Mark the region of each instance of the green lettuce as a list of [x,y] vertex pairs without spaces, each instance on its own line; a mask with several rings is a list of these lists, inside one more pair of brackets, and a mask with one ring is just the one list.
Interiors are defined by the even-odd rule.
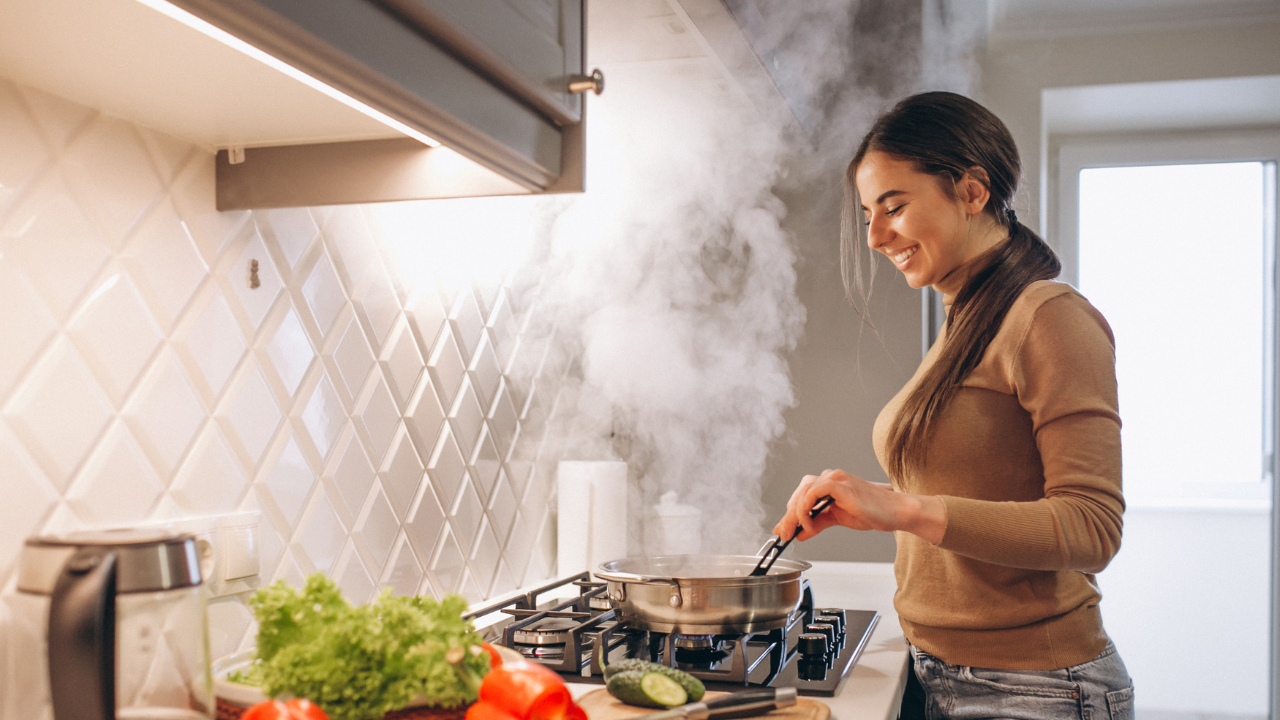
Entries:
[[239,678],[260,685],[269,697],[287,694],[315,701],[333,720],[373,720],[420,697],[437,707],[456,707],[476,700],[481,679],[489,671],[489,657],[480,646],[483,641],[470,622],[461,617],[467,601],[453,594],[440,601],[422,597],[394,597],[389,589],[368,605],[353,607],[343,599],[336,585],[320,572],[309,577],[300,592],[281,581],[257,591],[249,601],[259,625],[256,664]]

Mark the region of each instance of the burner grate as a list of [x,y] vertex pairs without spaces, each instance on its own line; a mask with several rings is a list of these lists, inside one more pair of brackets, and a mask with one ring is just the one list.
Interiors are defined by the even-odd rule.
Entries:
[[[649,632],[627,627],[617,616],[607,596],[605,583],[590,581],[588,573],[582,573],[470,613],[469,619],[500,613],[511,617],[485,628],[486,640],[511,647],[575,681],[601,683],[603,664],[639,657],[688,671],[713,690],[735,690],[763,686],[795,687],[802,695],[836,695],[868,641],[879,615],[873,611],[816,609],[808,580],[803,582],[801,602],[786,627],[745,635],[694,635]],[[838,639],[824,656],[800,655],[800,635],[816,623],[831,622],[830,613],[842,613],[844,617]],[[577,587],[578,596],[559,602],[540,602],[539,597],[565,587]]]

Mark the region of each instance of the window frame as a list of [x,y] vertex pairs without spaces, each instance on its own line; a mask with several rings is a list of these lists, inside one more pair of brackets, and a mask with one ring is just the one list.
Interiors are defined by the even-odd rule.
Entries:
[[1280,129],[1264,128],[1239,130],[1066,136],[1054,138],[1051,150],[1054,166],[1049,173],[1054,182],[1049,194],[1056,202],[1048,240],[1063,262],[1062,280],[1079,287],[1079,177],[1083,169],[1137,166],[1261,162],[1269,165],[1267,190],[1272,197],[1265,220],[1271,269],[1270,306],[1263,311],[1271,327],[1269,357],[1264,360],[1264,398],[1270,411],[1263,423],[1270,437],[1270,469],[1258,483],[1181,482],[1168,486],[1155,493],[1145,492],[1128,499],[1130,507],[1165,508],[1266,512],[1274,509],[1280,440],[1276,425],[1280,412],[1280,398],[1277,394],[1280,325],[1277,320],[1277,303],[1280,299],[1276,265],[1277,243],[1276,210],[1280,203],[1276,177],[1280,161]]

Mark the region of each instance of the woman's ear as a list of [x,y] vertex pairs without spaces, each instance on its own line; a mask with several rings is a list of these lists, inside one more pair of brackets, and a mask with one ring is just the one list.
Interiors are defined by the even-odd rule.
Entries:
[[965,206],[966,212],[971,215],[977,215],[983,211],[990,199],[989,176],[985,169],[975,166],[970,168],[957,184],[961,201]]

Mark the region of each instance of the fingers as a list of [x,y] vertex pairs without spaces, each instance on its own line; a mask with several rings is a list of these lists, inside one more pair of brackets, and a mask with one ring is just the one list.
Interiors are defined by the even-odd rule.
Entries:
[[[797,520],[805,532],[802,541],[817,534],[830,525],[830,523],[825,523],[819,526],[815,517],[811,514],[814,507],[822,498],[832,493],[827,488],[832,484],[829,475],[832,471],[826,471],[824,475],[816,478],[806,486],[804,495],[797,504]],[[828,513],[820,513],[817,517],[822,517]]]
[[818,480],[818,476],[806,475],[800,481],[788,501],[786,511],[783,516],[773,528],[773,534],[785,541],[790,539],[800,522],[799,518],[802,514],[807,515],[808,506],[804,506],[805,498],[805,493],[807,486]]
[[[773,534],[785,541],[795,536],[802,541],[809,539],[832,525],[845,524],[841,519],[851,520],[860,515],[860,504],[851,486],[864,481],[839,469],[826,469],[819,475],[806,475],[800,481],[788,501],[786,512],[773,528]],[[829,494],[835,501],[834,506],[829,508],[815,519],[809,516],[816,502]],[[795,532],[798,525],[801,532]]]
[[819,534],[830,527],[842,524],[837,519],[833,513],[828,512],[824,512],[810,522],[811,530],[798,534],[796,539],[803,542]]
[[[774,526],[774,534],[784,541],[794,536],[803,542],[835,524],[861,530],[894,530],[891,508],[887,510],[884,494],[894,492],[889,488],[872,483],[838,469],[829,469],[817,476],[805,476],[789,499],[785,516]],[[826,496],[831,496],[834,502],[814,519],[809,514],[816,503]],[[798,524],[801,531],[795,532]]]
[[825,497],[830,496],[834,502],[816,518],[810,519],[806,516],[801,521],[807,530],[813,529],[813,535],[828,527],[838,524],[851,524],[845,521],[856,521],[862,510],[855,487],[864,481],[841,470],[829,470],[806,487],[806,496],[802,501],[810,509]]
[[[785,517],[777,523],[772,530],[772,534],[784,541],[788,540],[790,532],[788,529],[787,516],[783,516]],[[793,531],[793,526],[791,526]]]

